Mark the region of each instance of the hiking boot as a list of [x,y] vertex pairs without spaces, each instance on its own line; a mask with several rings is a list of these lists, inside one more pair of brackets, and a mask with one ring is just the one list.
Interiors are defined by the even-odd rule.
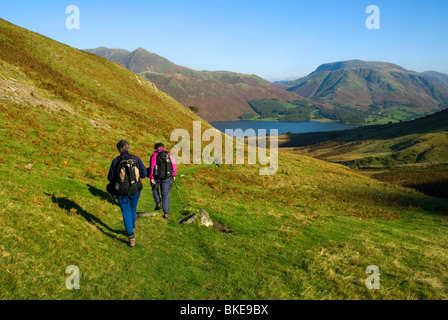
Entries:
[[161,202],[157,202],[159,203],[156,203],[156,206],[154,210],[157,211],[157,210],[161,210],[162,208]]
[[135,248],[135,237],[134,233],[130,233],[132,234],[128,234],[129,242],[129,246],[133,248],[134,246]]
[[163,216],[164,219],[169,219],[169,214],[168,213],[164,213]]

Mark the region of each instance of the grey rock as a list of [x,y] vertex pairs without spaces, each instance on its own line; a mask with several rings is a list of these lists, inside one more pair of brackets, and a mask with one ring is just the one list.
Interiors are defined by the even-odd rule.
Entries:
[[200,225],[203,225],[209,227],[209,226],[213,226],[213,222],[210,217],[208,212],[204,210],[201,209],[200,212]]
[[206,227],[213,226],[213,224],[214,224],[210,217],[209,213],[206,211],[202,209],[200,209],[200,210],[186,217],[179,222],[181,225],[186,224],[190,224],[196,221],[199,216],[199,225],[208,226]]

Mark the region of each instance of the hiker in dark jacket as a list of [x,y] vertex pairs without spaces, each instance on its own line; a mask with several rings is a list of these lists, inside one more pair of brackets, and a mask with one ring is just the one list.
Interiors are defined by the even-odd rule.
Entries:
[[[168,219],[170,207],[169,202],[169,193],[171,189],[171,183],[172,179],[174,180],[177,173],[177,168],[175,163],[171,155],[169,153],[169,159],[172,165],[172,176],[164,179],[160,179],[156,176],[155,169],[157,162],[157,158],[158,154],[164,151],[164,143],[157,143],[155,146],[155,151],[152,155],[150,161],[150,168],[148,168],[148,175],[151,181],[152,190],[154,199],[156,203],[155,210],[159,210],[163,208],[163,218]],[[161,190],[161,198],[159,192],[159,186]]]
[[[135,244],[135,236],[134,231],[136,219],[137,206],[140,196],[141,189],[142,187],[141,182],[138,182],[136,187],[131,188],[127,195],[115,190],[115,194],[121,208],[125,227],[129,240],[129,245],[134,248]],[[147,171],[142,161],[136,156],[129,154],[130,145],[126,140],[122,139],[117,144],[117,148],[121,155],[113,160],[109,170],[108,179],[114,186],[120,178],[120,173],[118,172],[121,161],[126,160],[133,159],[137,162],[139,179],[144,179],[147,175]]]

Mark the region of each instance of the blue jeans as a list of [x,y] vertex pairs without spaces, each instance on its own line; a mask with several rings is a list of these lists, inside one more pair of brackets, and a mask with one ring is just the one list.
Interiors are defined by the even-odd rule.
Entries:
[[[171,178],[167,178],[169,179],[159,180],[155,180],[156,184],[151,184],[153,193],[154,199],[156,203],[162,202],[163,212],[165,213],[169,213],[170,206],[169,203],[169,193],[171,189]],[[161,190],[161,196],[160,198],[159,190],[159,186]]]
[[140,193],[137,194],[132,196],[117,196],[117,199],[120,205],[122,213],[127,234],[130,235],[134,233],[135,222],[136,220],[136,215],[137,207],[140,195]]

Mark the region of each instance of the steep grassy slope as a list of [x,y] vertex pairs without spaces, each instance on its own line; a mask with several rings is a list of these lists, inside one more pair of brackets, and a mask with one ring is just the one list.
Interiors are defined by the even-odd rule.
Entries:
[[[186,106],[196,106],[199,110],[198,114],[208,121],[232,120],[249,113],[256,115],[247,102],[256,99],[306,100],[294,93],[277,88],[271,83],[257,76],[225,71],[199,71],[177,65],[164,58],[140,48],[132,52],[116,49],[98,48],[85,51],[101,56],[120,64],[145,78]],[[123,59],[122,52],[128,52]]]
[[[189,128],[196,117],[182,106],[129,71],[101,58],[81,52],[0,20],[0,94],[0,145],[3,151],[0,160],[0,299],[412,299],[447,299],[448,224],[446,204],[411,190],[385,184],[358,174],[344,167],[302,156],[279,154],[279,172],[272,176],[259,176],[257,165],[202,165],[180,166],[179,188],[188,207],[183,211],[177,192],[172,190],[172,219],[166,221],[159,217],[137,219],[137,248],[128,248],[117,202],[105,193],[105,178],[119,138],[126,137],[131,141],[132,151],[147,161],[150,147],[154,142],[167,139],[166,132],[177,127]],[[229,227],[231,233],[223,233],[210,228],[178,224],[181,215],[200,208],[208,210],[213,220]],[[381,272],[381,289],[369,291],[365,286],[367,265],[377,265]],[[65,270],[70,265],[77,265],[81,271],[80,290],[67,290]],[[154,205],[146,181],[138,211],[150,211]]]
[[439,81],[433,81],[434,77],[429,77],[424,74],[408,71],[399,66],[393,64],[380,62],[369,62],[353,60],[322,65],[307,77],[290,82],[283,83],[291,86],[288,90],[308,98],[324,103],[332,103],[338,106],[357,108],[375,112],[379,114],[388,112],[392,109],[401,108],[422,112],[435,112],[448,106],[448,88]]
[[9,104],[23,104],[50,112],[62,109],[80,121],[84,120],[92,123],[89,127],[99,127],[110,133],[109,137],[125,132],[139,139],[143,131],[150,136],[168,137],[172,129],[182,127],[199,118],[183,106],[136,75],[106,60],[60,44],[36,34],[20,30],[2,20],[0,41],[2,48],[0,55],[2,66],[2,98]]

